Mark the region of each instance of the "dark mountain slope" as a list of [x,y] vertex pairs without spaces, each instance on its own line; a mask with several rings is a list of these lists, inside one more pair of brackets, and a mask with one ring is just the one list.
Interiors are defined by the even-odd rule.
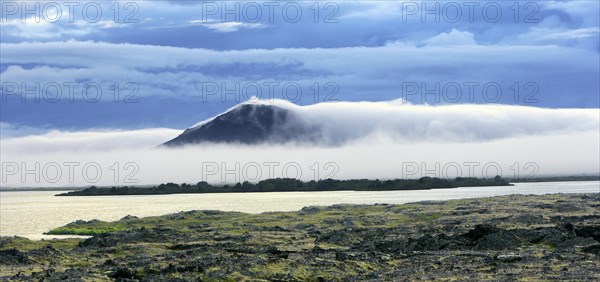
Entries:
[[208,142],[215,143],[233,143],[250,144],[295,142],[314,141],[318,140],[319,135],[319,126],[308,124],[300,119],[296,113],[292,110],[272,105],[252,104],[242,104],[221,115],[207,122],[185,130],[182,134],[162,145],[172,147]]

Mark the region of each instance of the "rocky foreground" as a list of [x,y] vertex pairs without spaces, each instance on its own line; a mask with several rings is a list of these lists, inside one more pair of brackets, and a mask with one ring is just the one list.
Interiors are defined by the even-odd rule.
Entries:
[[86,239],[32,241],[22,238],[4,237],[0,239],[0,274],[4,280],[171,280],[267,280],[286,281],[317,280],[321,281],[340,280],[563,280],[600,281],[600,194],[555,194],[540,196],[522,196],[518,195],[437,202],[423,202],[400,205],[340,205],[328,207],[308,207],[296,212],[284,212],[253,214],[211,211],[194,211],[147,218],[126,217],[116,222],[78,221],[50,232],[57,234],[88,234],[93,236]]

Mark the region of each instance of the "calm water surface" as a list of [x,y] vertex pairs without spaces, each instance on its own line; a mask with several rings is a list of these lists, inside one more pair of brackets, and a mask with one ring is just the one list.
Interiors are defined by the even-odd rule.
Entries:
[[108,221],[117,220],[127,215],[134,215],[138,217],[160,215],[182,211],[197,210],[216,210],[258,213],[269,211],[294,211],[306,206],[321,206],[344,203],[353,204],[372,204],[379,203],[398,204],[426,200],[442,200],[514,194],[582,193],[600,193],[600,181],[591,181],[587,182],[563,182],[523,183],[510,187],[478,187],[413,191],[395,191],[361,192],[356,191],[253,193],[205,194],[190,194],[130,196],[68,197],[55,197],[54,195],[62,192],[50,191],[0,192],[0,236],[16,235],[36,239],[60,236],[46,236],[42,234],[53,228],[58,227],[79,219],[87,220],[96,219]]

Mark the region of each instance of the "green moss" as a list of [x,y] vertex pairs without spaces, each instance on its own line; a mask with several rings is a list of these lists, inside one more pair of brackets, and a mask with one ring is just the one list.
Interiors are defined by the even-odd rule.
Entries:
[[424,222],[437,220],[443,216],[443,214],[439,212],[435,212],[433,213],[421,213],[417,215],[414,219],[415,221],[420,222]]
[[93,263],[88,261],[76,260],[68,260],[61,263],[66,267],[87,267],[92,266],[95,264]]
[[48,246],[61,250],[66,250],[75,248],[81,241],[81,239],[75,238],[60,239],[40,240],[30,240],[26,238],[18,237],[11,237],[13,238],[5,237],[0,244],[0,250],[16,249],[20,251],[29,251],[39,249]]
[[113,227],[58,227],[47,232],[46,234],[53,235],[77,235],[90,236],[117,231],[124,230],[123,228]]

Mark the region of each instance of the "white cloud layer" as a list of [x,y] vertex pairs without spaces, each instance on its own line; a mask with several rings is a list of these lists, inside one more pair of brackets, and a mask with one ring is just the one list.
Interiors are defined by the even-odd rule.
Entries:
[[477,45],[473,34],[467,31],[462,31],[454,29],[447,33],[442,33],[429,39],[425,41],[427,45],[438,46],[448,46],[471,45]]
[[[300,144],[250,146],[205,144],[177,149],[159,149],[155,146],[179,134],[181,130],[167,129],[151,129],[131,131],[100,131],[68,132],[53,131],[43,134],[6,138],[2,139],[2,186],[55,186],[153,184],[171,181],[193,183],[203,180],[215,183],[265,179],[269,177],[294,176],[307,180],[329,176],[337,179],[360,178],[400,178],[419,177],[430,171],[428,175],[441,177],[466,176],[493,176],[498,173],[510,178],[517,174],[568,174],[595,173],[600,171],[600,154],[599,109],[546,109],[526,107],[478,105],[418,106],[393,101],[384,103],[363,102],[322,104],[300,107],[278,103],[285,107],[291,107],[307,120],[320,121],[329,133],[329,138],[352,137],[352,141],[337,147]],[[85,164],[95,164],[90,173],[99,167],[103,175],[96,180],[95,175],[83,177]],[[77,163],[70,179],[66,163]],[[206,164],[217,165],[218,171],[208,174]],[[419,167],[418,171],[408,175],[407,165]],[[471,168],[465,163],[477,163],[476,167]],[[231,172],[224,177],[220,174],[226,170]],[[56,176],[57,166],[61,172],[61,177]],[[272,170],[266,163],[276,163]],[[125,183],[126,178],[136,183]],[[298,167],[302,175],[295,174]],[[27,174],[23,171],[38,171]]]
[[209,21],[197,20],[193,20],[188,22],[192,23],[191,24],[203,26],[214,31],[222,33],[235,32],[241,29],[253,29],[266,28],[267,25],[259,23],[255,23],[233,22],[221,22]]
[[548,109],[522,106],[461,104],[440,106],[414,105],[398,100],[383,102],[350,102],[322,103],[305,106],[299,106],[282,100],[266,101],[262,100],[258,103],[286,108],[298,114],[296,122],[308,124],[313,128],[320,128],[320,144],[339,144],[356,142],[376,136],[388,138],[398,143],[435,142],[444,143],[462,143],[487,141],[515,137],[573,133],[597,130],[600,126],[600,109]]

